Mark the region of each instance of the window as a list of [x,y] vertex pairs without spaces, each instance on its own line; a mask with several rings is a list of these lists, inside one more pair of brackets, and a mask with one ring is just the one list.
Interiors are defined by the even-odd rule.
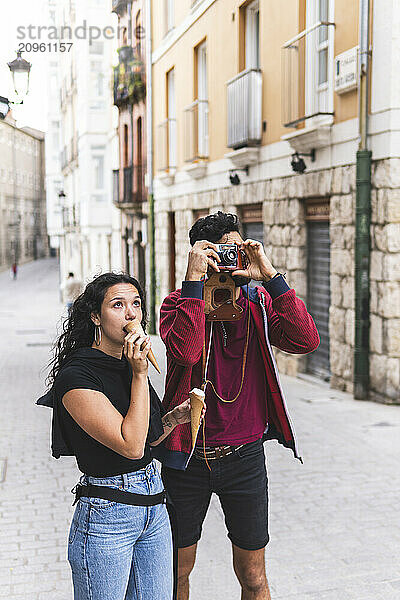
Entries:
[[[319,119],[326,115],[333,113],[334,47],[334,27],[326,24],[333,23],[334,11],[334,0],[312,0],[307,3],[307,29],[312,29],[306,39],[306,97],[305,102],[307,115],[320,115]],[[310,119],[309,126],[315,124],[315,119]],[[318,22],[323,24],[318,26]]]
[[[327,83],[328,79],[328,44],[329,40],[328,35],[328,27],[324,26],[319,29],[317,43],[318,65],[318,84],[319,86]],[[318,20],[321,22],[328,22],[328,16],[329,0],[319,0],[319,11]]]
[[93,54],[102,55],[104,50],[104,43],[101,41],[92,41],[90,45],[89,46],[89,54]]
[[137,53],[140,58],[142,54],[142,45],[141,41],[143,37],[143,33],[141,23],[141,11],[139,10],[136,15],[135,24],[135,29],[136,47]]
[[174,8],[174,1],[176,0],[164,0],[164,13],[165,31],[165,35],[171,30],[173,29],[175,23]]
[[128,126],[126,123],[124,126],[123,147],[123,166],[128,168],[129,164],[129,145],[128,147],[129,139],[129,133]]
[[257,0],[246,7],[245,20],[245,69],[260,68],[260,59],[259,44],[260,40],[259,31],[259,1]]
[[196,75],[197,89],[198,111],[197,119],[198,139],[198,145],[197,152],[198,156],[204,157],[208,157],[208,145],[209,141],[208,130],[208,93],[207,70],[207,46],[205,41],[196,48]]
[[57,121],[53,121],[52,124],[52,144],[54,149],[59,150],[60,142],[60,123]]
[[93,176],[93,181],[94,189],[99,190],[104,189],[104,147],[92,147]]
[[176,167],[177,162],[176,158],[177,152],[176,127],[176,113],[175,90],[175,72],[172,68],[167,74],[167,111],[168,133],[168,167]]

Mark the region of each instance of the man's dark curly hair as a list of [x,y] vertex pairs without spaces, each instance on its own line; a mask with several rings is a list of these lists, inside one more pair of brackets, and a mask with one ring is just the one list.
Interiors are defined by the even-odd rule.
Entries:
[[147,316],[144,291],[136,279],[127,274],[108,272],[97,277],[87,285],[84,291],[74,302],[68,317],[64,320],[61,334],[53,345],[53,357],[49,364],[50,370],[47,380],[48,386],[52,385],[60,369],[74,352],[80,348],[91,347],[94,339],[95,326],[91,318],[91,313],[100,314],[103,301],[107,290],[114,285],[122,283],[132,284],[137,290],[141,299],[142,317],[142,326],[145,331]]
[[199,219],[194,223],[189,233],[190,244],[193,246],[198,240],[206,240],[215,243],[225,234],[234,231],[241,233],[240,228],[240,224],[237,215],[229,213],[224,213],[221,211],[218,212]]

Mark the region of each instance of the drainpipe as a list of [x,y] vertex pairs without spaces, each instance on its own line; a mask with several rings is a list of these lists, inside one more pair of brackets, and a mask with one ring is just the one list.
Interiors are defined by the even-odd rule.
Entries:
[[369,390],[369,343],[370,283],[370,245],[371,199],[371,161],[372,153],[367,147],[368,133],[368,123],[369,101],[368,103],[370,62],[369,47],[370,12],[370,0],[360,0],[359,5],[360,25],[359,36],[359,148],[357,152],[356,171],[356,213],[355,236],[355,338],[354,361],[354,397],[358,399],[367,399]]
[[146,113],[147,135],[147,179],[149,212],[148,229],[149,233],[150,257],[150,292],[149,315],[149,333],[156,334],[156,315],[155,311],[156,291],[155,247],[155,231],[154,208],[153,181],[153,139],[152,74],[152,59],[151,10],[151,0],[146,0],[146,19],[145,23],[146,59]]

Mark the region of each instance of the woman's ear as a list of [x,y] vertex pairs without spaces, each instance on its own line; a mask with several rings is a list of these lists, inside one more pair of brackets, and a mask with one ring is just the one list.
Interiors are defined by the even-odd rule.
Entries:
[[100,320],[99,315],[95,313],[91,313],[91,319],[95,325],[95,326],[99,326],[100,324]]

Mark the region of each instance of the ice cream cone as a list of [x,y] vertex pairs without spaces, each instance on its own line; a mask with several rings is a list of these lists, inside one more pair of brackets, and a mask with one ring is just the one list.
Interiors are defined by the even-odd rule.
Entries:
[[[141,335],[145,335],[141,324],[138,319],[134,319],[127,324],[123,329],[128,333],[135,332]],[[158,372],[161,373],[161,371],[151,348],[147,356],[148,359]]]
[[204,404],[205,393],[201,389],[195,388],[189,392],[189,394],[191,405],[191,422],[192,444],[192,448],[195,444],[198,432],[200,425],[201,415]]

